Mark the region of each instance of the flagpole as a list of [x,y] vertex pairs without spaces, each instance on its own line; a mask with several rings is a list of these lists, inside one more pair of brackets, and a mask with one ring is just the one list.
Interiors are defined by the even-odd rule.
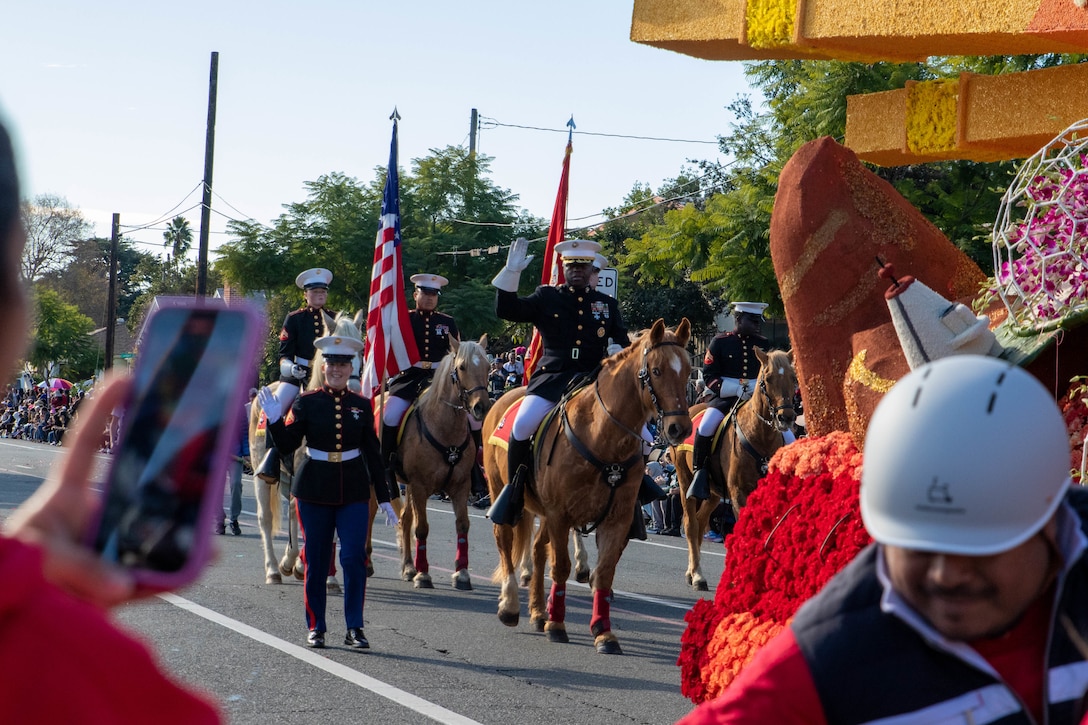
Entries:
[[[570,159],[573,150],[572,141],[573,131],[576,127],[572,115],[567,124],[568,130],[568,142],[565,150],[559,187],[548,232],[541,278],[541,285],[555,285],[564,282],[561,265],[556,264],[555,246],[565,238]],[[523,383],[527,384],[542,355],[542,338],[535,327],[531,334],[524,362]]]

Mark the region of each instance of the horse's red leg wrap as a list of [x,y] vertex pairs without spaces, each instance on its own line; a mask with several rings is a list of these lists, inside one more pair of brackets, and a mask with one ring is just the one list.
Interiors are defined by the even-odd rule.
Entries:
[[565,621],[565,586],[553,582],[547,604],[548,621],[562,623]]
[[611,631],[610,614],[610,606],[613,599],[612,590],[594,590],[593,597],[593,612],[591,620],[591,633],[595,636]]
[[429,573],[429,565],[426,551],[427,547],[426,542],[417,540],[416,545],[415,563],[414,561],[415,568],[418,573]]
[[456,548],[455,571],[460,571],[468,568],[468,547],[467,536],[463,535],[457,536]]

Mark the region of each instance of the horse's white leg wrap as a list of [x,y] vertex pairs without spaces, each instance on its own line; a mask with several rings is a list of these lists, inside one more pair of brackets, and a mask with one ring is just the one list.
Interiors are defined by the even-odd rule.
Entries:
[[400,398],[390,396],[386,399],[382,416],[384,425],[395,426],[399,425],[411,402]]
[[723,412],[715,408],[706,408],[697,430],[697,434],[708,437],[713,436],[717,428],[725,416]]

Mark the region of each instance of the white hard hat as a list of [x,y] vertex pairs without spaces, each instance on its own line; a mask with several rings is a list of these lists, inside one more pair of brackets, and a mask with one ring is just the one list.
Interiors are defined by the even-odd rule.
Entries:
[[1070,484],[1070,451],[1066,426],[1053,397],[1038,380],[1019,367],[984,355],[958,355],[923,365],[902,378],[881,400],[871,418],[866,437],[860,494],[861,517],[871,536],[879,543],[916,550],[976,556],[1002,553],[1028,540],[1053,516]]

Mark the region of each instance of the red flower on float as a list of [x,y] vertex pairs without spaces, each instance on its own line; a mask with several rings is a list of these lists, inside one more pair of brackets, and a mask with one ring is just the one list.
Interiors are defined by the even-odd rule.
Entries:
[[823,437],[802,439],[779,450],[771,460],[767,476],[762,479],[741,514],[732,534],[724,542],[729,555],[714,601],[699,600],[686,616],[688,626],[681,639],[682,693],[697,703],[718,696],[762,646],[783,629],[802,602],[815,593],[871,540],[862,525],[858,508],[861,456],[848,433],[838,432]]

